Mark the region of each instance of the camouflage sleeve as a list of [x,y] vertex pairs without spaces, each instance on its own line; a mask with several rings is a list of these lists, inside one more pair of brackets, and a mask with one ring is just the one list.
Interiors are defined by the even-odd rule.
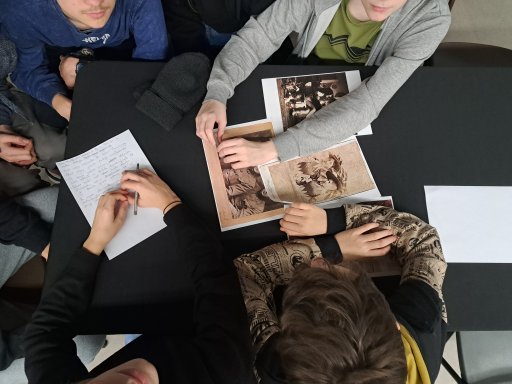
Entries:
[[[393,209],[384,206],[359,205],[345,205],[347,230],[371,222],[377,222],[384,226],[391,228],[398,238],[391,246],[391,257],[399,263],[402,269],[401,278],[401,283],[414,279],[420,280],[431,286],[437,293],[442,301],[443,300],[442,287],[447,266],[443,254],[438,234],[436,229],[415,216],[407,213],[398,212]],[[446,313],[443,302],[443,318],[446,319]]]
[[268,246],[255,252],[242,255],[234,260],[238,275],[250,324],[250,331],[255,355],[272,335],[280,330],[276,312],[276,308],[273,295],[273,291],[276,286],[288,284],[297,266],[304,263],[309,263],[312,258],[321,257],[320,251],[313,239],[298,239]]

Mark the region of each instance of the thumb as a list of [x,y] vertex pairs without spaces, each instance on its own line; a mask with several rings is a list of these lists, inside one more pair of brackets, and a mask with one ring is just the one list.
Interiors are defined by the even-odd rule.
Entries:
[[9,143],[21,146],[25,146],[31,143],[30,139],[27,139],[21,136],[13,135],[12,134],[8,141]]
[[126,218],[128,209],[128,202],[126,201],[122,201],[119,208],[117,215],[115,218],[114,222],[120,226],[123,224]]

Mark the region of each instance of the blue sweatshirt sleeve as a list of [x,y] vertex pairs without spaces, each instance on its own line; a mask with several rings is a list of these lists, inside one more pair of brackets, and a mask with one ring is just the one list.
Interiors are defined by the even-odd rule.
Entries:
[[163,60],[167,59],[168,51],[168,44],[167,33],[164,16],[160,0],[140,0],[138,5],[135,10],[133,21],[131,27],[131,32],[134,37],[136,46],[132,56],[134,59],[153,60]]
[[18,54],[18,64],[11,77],[15,85],[23,91],[35,98],[51,106],[53,97],[57,94],[67,94],[67,90],[64,84],[58,75],[49,71],[44,44],[40,42],[21,39],[13,39],[16,45]]

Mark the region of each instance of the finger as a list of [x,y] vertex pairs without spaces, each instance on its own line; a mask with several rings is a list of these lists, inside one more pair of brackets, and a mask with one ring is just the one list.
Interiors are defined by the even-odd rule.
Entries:
[[[236,163],[240,161],[241,160],[239,155],[237,154],[233,154],[235,155],[230,155],[223,158],[221,159],[225,162],[224,163],[232,164],[230,163]],[[233,168],[235,169],[234,166]]]
[[301,227],[299,224],[281,219],[279,223],[281,224],[279,225],[287,230],[290,230],[298,232],[301,231]]
[[308,210],[310,210],[313,206],[312,204],[301,202],[295,202],[291,204],[291,207],[295,208],[301,211]]
[[392,231],[388,229],[384,229],[386,230],[381,230],[362,235],[364,241],[371,242],[393,235]]
[[226,148],[239,145],[241,142],[241,140],[237,139],[230,139],[223,141],[218,147],[218,152]]
[[121,182],[122,183],[126,181],[133,181],[139,183],[143,180],[143,173],[139,171],[140,172],[134,171],[125,171],[122,173]]
[[126,180],[126,181],[121,182],[121,187],[122,189],[136,191],[140,193],[140,191],[139,190],[141,185],[140,182],[130,180]]
[[379,227],[379,224],[377,223],[368,223],[361,226],[356,229],[355,234],[362,234],[372,229]]
[[6,142],[12,144],[24,147],[32,143],[30,139],[27,139],[21,136],[14,135],[10,135],[10,136]]
[[389,245],[387,246],[379,249],[375,249],[368,252],[368,256],[371,257],[376,257],[383,256],[387,255],[390,251],[391,247]]
[[208,129],[205,131],[207,138],[207,139],[211,145],[215,147],[216,145],[216,143],[214,135],[213,129]]
[[205,129],[205,121],[201,118],[203,117],[197,117],[196,120],[196,135],[203,140],[206,140]]
[[227,120],[225,117],[225,116],[217,120],[218,125],[218,129],[217,134],[219,141],[221,141],[227,124]]
[[139,175],[152,176],[156,176],[156,174],[151,170],[147,168],[141,168],[143,169],[139,169],[138,172]]
[[26,150],[16,148],[12,148],[8,150],[10,151],[5,151],[5,159],[9,162],[28,161],[32,159],[32,157],[30,153],[25,151]]
[[396,236],[388,236],[388,237],[374,241],[373,241],[369,244],[372,250],[373,249],[377,249],[386,247],[393,243],[396,239]]
[[240,169],[247,168],[253,166],[253,164],[249,162],[245,161],[239,161],[231,164],[232,169]]
[[[220,158],[223,158],[230,155],[237,154],[238,152],[238,147],[236,146],[232,146],[230,147],[220,149],[222,150],[216,149],[218,150],[218,154]],[[223,143],[219,144],[222,145],[222,144]]]
[[300,216],[296,216],[291,214],[285,214],[282,220],[285,222],[296,223],[298,224],[303,223],[304,219]]
[[126,201],[122,201],[119,207],[119,209],[114,221],[119,224],[125,223],[124,222],[125,220],[127,215],[128,209],[128,202]]
[[291,207],[285,210],[285,213],[291,215],[301,217],[305,216],[306,213],[305,210],[298,208],[292,205]]

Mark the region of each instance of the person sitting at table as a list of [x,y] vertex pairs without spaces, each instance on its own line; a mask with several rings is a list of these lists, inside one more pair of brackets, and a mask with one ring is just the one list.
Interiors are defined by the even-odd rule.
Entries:
[[229,34],[238,31],[252,15],[257,15],[269,6],[274,0],[191,0],[162,0],[164,12],[174,52],[178,54],[186,52],[201,52],[211,57],[220,51],[212,46],[207,29],[211,28],[216,32]]
[[16,48],[12,42],[0,33],[0,181],[0,197],[19,195],[47,185],[39,176],[39,170],[27,168],[34,163],[45,169],[50,176],[55,169],[57,161],[64,159],[66,136],[65,128],[61,129],[42,122],[36,111],[30,108],[24,101],[28,96],[16,90],[11,90],[7,82],[6,78],[15,68],[17,60]]
[[[0,201],[0,306],[1,310],[0,323],[0,383],[12,383],[27,382],[23,367],[24,360],[23,335],[26,326],[38,303],[44,274],[44,262],[34,259],[42,257],[48,259],[51,230],[57,200],[58,188],[53,187],[40,189],[15,198],[8,198]],[[94,357],[104,344],[105,335],[87,335],[76,337],[79,356],[86,362],[92,361]]]
[[0,16],[3,29],[17,46],[19,57],[18,65],[11,78],[14,84],[24,92],[54,108],[63,117],[69,121],[72,102],[68,91],[74,88],[77,72],[82,64],[94,58],[153,60],[162,60],[167,58],[168,42],[162,6],[160,0],[62,0],[40,1],[24,0],[3,0],[0,6]]
[[257,143],[238,139],[227,140],[218,145],[219,155],[236,169],[259,165],[278,158],[282,161],[298,156],[305,156],[327,148],[355,134],[376,119],[382,109],[395,93],[424,61],[431,56],[447,32],[450,24],[450,14],[447,0],[391,0],[385,1],[355,0],[278,0],[256,18],[251,18],[243,28],[233,36],[216,58],[208,84],[208,91],[196,119],[196,135],[215,146],[213,127],[218,124],[218,137],[220,142],[227,122],[226,113],[226,102],[234,93],[235,87],[249,76],[256,66],[270,57],[280,46],[286,37],[293,32],[298,34],[293,54],[299,63],[352,64],[379,66],[375,74],[350,93],[326,106],[309,118],[266,142]]
[[[346,205],[327,214],[323,209],[304,203],[296,203],[287,209],[280,228],[291,236],[316,236],[312,238],[300,238],[269,246],[258,251],[240,256],[235,261],[249,318],[257,373],[264,383],[433,383],[439,371],[446,335],[446,315],[442,294],[442,287],[446,266],[436,229],[412,215],[398,212],[388,207],[365,205]],[[387,300],[378,290],[367,275],[359,269],[343,267],[346,262],[389,254],[402,268],[400,286]],[[281,305],[274,299],[273,292],[277,285],[286,286]]]
[[[147,384],[166,383],[238,383],[254,383],[254,379],[246,314],[234,266],[224,253],[219,240],[203,226],[175,193],[156,175],[147,169],[136,172],[125,172],[122,177],[121,190],[107,193],[100,198],[91,230],[83,245],[71,259],[58,281],[47,290],[26,332],[25,342],[26,354],[26,372],[30,383],[65,383],[83,380],[88,383],[143,383]],[[193,320],[195,335],[176,335],[175,329],[173,335],[145,334],[130,343],[90,373],[77,357],[72,339],[75,333],[74,324],[87,310],[94,291],[95,276],[102,260],[101,253],[125,222],[129,202],[133,204],[133,197],[126,193],[128,189],[139,193],[139,207],[156,208],[162,211],[169,242],[173,244],[181,262],[173,268],[183,268],[183,272],[189,275],[193,284],[195,297]]]

